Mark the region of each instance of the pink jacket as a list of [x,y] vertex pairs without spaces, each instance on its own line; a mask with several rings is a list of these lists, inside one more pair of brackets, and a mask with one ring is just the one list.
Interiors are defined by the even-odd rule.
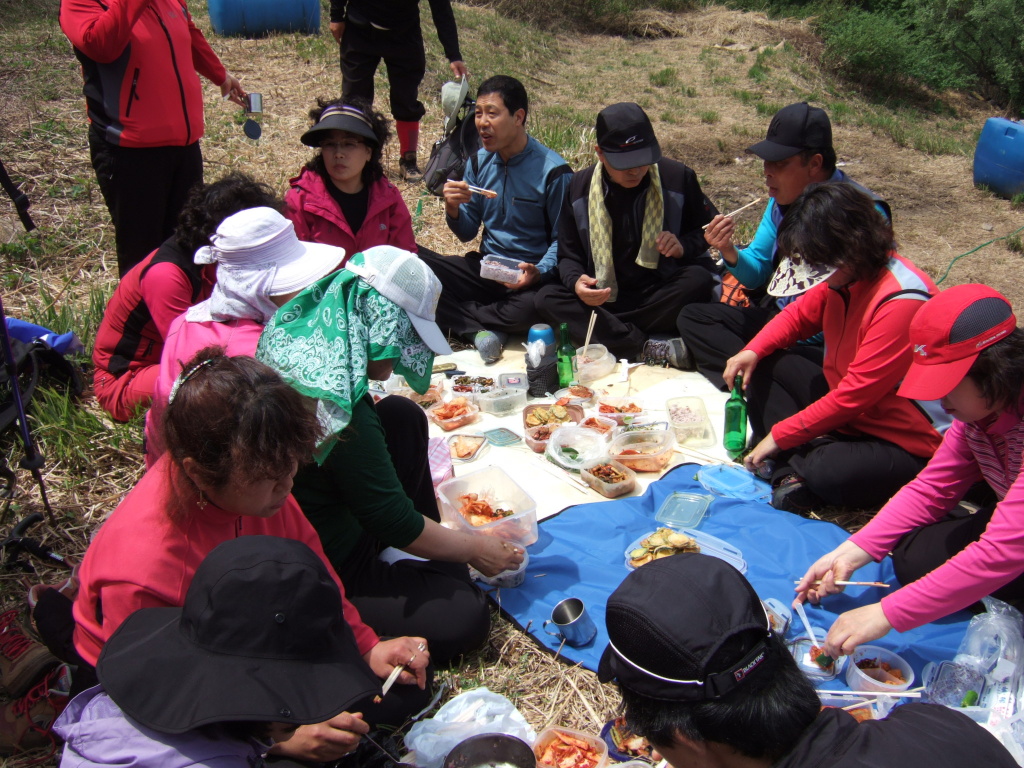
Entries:
[[887,619],[898,632],[908,630],[948,615],[976,602],[1024,573],[1024,475],[1020,474],[1024,447],[1024,418],[1008,410],[987,423],[953,422],[933,458],[915,479],[902,488],[851,541],[880,561],[908,531],[939,521],[957,505],[971,485],[984,478],[1000,499],[980,540],[972,543],[930,573],[880,600]]
[[346,257],[376,245],[391,245],[416,253],[417,249],[408,208],[398,189],[384,177],[370,185],[366,217],[357,234],[353,234],[340,208],[328,192],[323,177],[317,172],[304,168],[299,176],[290,180],[291,187],[285,195],[286,208],[284,215],[293,222],[299,240],[337,246],[345,249]]

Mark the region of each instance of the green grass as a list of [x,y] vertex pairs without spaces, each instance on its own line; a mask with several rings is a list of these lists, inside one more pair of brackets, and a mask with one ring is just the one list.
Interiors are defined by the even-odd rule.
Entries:
[[1006,242],[1008,249],[1015,253],[1020,253],[1024,254],[1024,239],[1019,235],[1014,235],[1009,237]]
[[678,74],[675,68],[670,67],[651,73],[649,77],[651,84],[657,87],[669,87],[676,84],[678,78]]
[[711,110],[704,110],[697,113],[701,123],[708,124],[715,124],[720,120],[720,116],[718,112]]

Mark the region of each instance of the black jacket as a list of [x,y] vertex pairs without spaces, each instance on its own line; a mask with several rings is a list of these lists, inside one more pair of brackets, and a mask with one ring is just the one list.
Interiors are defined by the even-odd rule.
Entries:
[[970,766],[981,768],[1014,768],[1017,764],[1006,749],[991,734],[964,715],[944,706],[927,704],[908,704],[899,707],[884,719],[859,723],[847,712],[833,708],[823,709],[793,750],[776,763],[772,768],[966,768]]
[[[665,211],[662,230],[676,234],[684,250],[683,258],[660,258],[657,271],[634,264],[639,249],[644,210],[644,194],[650,182],[650,173],[636,191],[626,190],[604,179],[605,199],[612,222],[613,238],[613,261],[620,290],[645,287],[687,265],[699,263],[712,271],[714,265],[707,253],[708,246],[701,230],[719,212],[703,193],[695,173],[683,163],[663,157],[657,164],[661,178]],[[580,275],[596,276],[591,252],[588,196],[592,175],[603,167],[597,164],[573,174],[559,221],[558,248],[558,272],[562,283],[572,291]]]
[[[381,30],[386,30],[397,38],[404,38],[412,29],[418,37],[420,21],[418,0],[330,0],[330,21],[354,24],[358,26],[373,26]],[[456,24],[450,0],[429,0],[433,21],[446,57],[451,61],[462,61],[460,49]]]

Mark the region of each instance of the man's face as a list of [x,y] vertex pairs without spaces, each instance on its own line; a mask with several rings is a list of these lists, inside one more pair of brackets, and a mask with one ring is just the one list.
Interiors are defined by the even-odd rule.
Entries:
[[685,740],[677,737],[672,745],[655,747],[651,756],[655,762],[659,762],[664,758],[672,768],[720,768],[721,764],[716,754],[708,748],[707,743]]
[[785,206],[793,203],[810,183],[825,180],[820,178],[822,158],[820,154],[813,155],[806,163],[801,153],[781,161],[764,161],[764,174],[769,196],[775,198],[776,204]]
[[640,184],[649,171],[650,165],[645,165],[623,170],[615,170],[608,161],[604,152],[598,147],[596,147],[597,154],[604,168],[612,182],[625,188],[635,188]]
[[500,94],[496,92],[479,96],[476,102],[475,113],[475,122],[483,147],[488,151],[501,153],[515,146],[525,131],[525,111],[519,110],[513,115],[507,109]]

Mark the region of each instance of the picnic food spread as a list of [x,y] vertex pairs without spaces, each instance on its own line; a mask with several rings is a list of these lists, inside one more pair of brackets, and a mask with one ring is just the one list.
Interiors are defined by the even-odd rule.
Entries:
[[563,405],[554,405],[549,408],[543,407],[534,408],[526,417],[525,422],[527,426],[538,426],[553,423],[563,423],[570,419],[568,409]]
[[630,402],[620,406],[613,405],[608,403],[603,402],[599,404],[599,413],[620,413],[624,414],[633,413],[639,413],[643,411],[642,408],[634,403]]
[[494,507],[475,493],[467,493],[458,498],[463,502],[459,512],[472,526],[481,526],[511,516],[515,514],[513,509],[500,506]]
[[587,469],[591,474],[607,483],[612,484],[620,483],[628,480],[627,475],[609,463],[603,463]]
[[484,437],[471,435],[454,435],[449,440],[449,447],[452,458],[465,460],[470,458],[478,451],[485,441]]
[[895,666],[875,658],[865,658],[857,661],[855,666],[867,675],[879,682],[895,686],[904,684],[906,682],[902,670]]
[[603,434],[607,434],[612,429],[613,425],[599,420],[598,417],[589,417],[579,424],[579,426],[595,430]]
[[659,528],[648,536],[640,541],[638,547],[629,552],[629,563],[637,568],[654,560],[684,552],[699,553],[701,548],[694,539],[669,528]]
[[609,731],[609,735],[617,752],[632,757],[642,758],[651,756],[652,748],[648,741],[632,732],[626,724],[624,715],[615,719]]
[[538,762],[551,768],[595,768],[601,763],[601,755],[598,749],[586,740],[560,730],[554,730],[550,739],[544,744],[538,743],[535,749]]
[[484,388],[490,388],[495,386],[494,379],[480,376],[476,377],[468,376],[456,376],[452,381],[452,392],[464,392],[485,391]]

